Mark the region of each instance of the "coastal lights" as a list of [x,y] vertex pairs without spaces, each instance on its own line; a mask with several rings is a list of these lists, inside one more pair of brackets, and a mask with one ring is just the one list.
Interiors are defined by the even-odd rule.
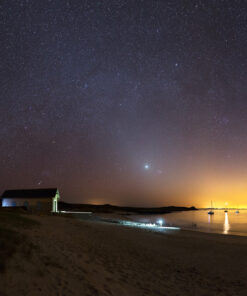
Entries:
[[158,230],[162,228],[162,229],[167,230],[177,230],[181,229],[178,227],[164,226],[160,226],[156,224],[152,223],[143,223],[128,221],[121,221],[121,224],[126,226],[142,228],[150,228],[154,230]]
[[161,219],[160,218],[157,222],[157,223],[161,228],[163,225],[163,220]]

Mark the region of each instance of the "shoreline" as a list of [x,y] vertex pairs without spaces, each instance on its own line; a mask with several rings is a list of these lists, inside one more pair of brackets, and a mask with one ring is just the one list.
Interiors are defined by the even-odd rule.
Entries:
[[112,222],[113,221],[101,220],[86,220],[76,217],[75,218],[75,219],[81,222],[96,223],[94,224],[101,225],[113,225],[117,227],[125,228],[129,229],[133,229],[133,231],[141,231],[156,234],[167,236],[165,235],[171,235],[175,236],[180,235],[188,237],[190,236],[193,237],[199,237],[208,239],[223,238],[223,240],[235,240],[239,238],[244,240],[247,244],[247,236],[243,235],[226,234],[215,232],[209,232],[185,228],[181,228],[177,230],[165,229],[161,229],[157,228],[157,230],[147,227],[148,228],[142,227],[138,227],[122,224],[124,220]]
[[[98,217],[103,222],[109,223],[122,224],[122,222],[127,221],[139,223],[139,221],[136,221],[133,216],[135,216],[135,214],[131,215],[133,214],[128,213],[126,216],[126,213],[96,213],[91,216],[96,218],[95,221]],[[216,231],[218,230],[208,231],[201,228],[191,226],[191,228],[189,227],[185,227],[174,224],[169,224],[168,222],[167,226],[170,227],[179,227],[181,231],[188,231],[204,233],[209,234],[217,234],[225,236],[234,236],[247,237],[247,233],[236,232],[236,234],[232,233],[233,232],[225,234],[224,235],[223,231]],[[162,231],[160,230],[159,230],[157,227],[157,231]],[[166,213],[169,214],[173,214],[171,213]],[[84,218],[80,218],[78,219],[82,219]],[[162,214],[165,215],[167,214]]]
[[[79,220],[87,220],[96,221],[98,220],[99,222],[117,224],[128,227],[136,227],[134,226],[130,226],[122,224],[126,221],[135,223],[139,223],[141,222],[134,220],[136,219],[131,218],[131,214],[126,215],[121,213],[113,213],[115,214],[109,213],[98,213],[96,214],[92,214],[90,219],[89,217],[89,219],[84,216],[80,217],[80,213],[75,215],[76,218],[77,216]],[[214,234],[221,235],[229,237],[229,236],[240,237],[247,237],[247,234],[243,234],[239,232],[238,234],[229,233],[227,234],[222,233],[224,232],[216,231],[208,231],[198,228],[192,228],[179,226],[175,224],[167,224],[167,227],[178,227],[180,231],[187,231],[203,233],[208,234]],[[151,231],[162,232],[162,228],[161,230],[157,225],[157,229],[151,229],[147,227]]]

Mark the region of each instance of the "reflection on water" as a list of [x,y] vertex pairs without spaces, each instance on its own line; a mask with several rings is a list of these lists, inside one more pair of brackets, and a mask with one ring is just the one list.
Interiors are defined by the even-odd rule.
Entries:
[[[224,218],[223,231],[224,234],[228,234],[230,227],[228,216],[228,212],[223,213],[225,214]],[[209,225],[211,223],[213,223],[214,218],[213,220],[214,215],[208,215],[208,221]]]
[[230,226],[228,218],[228,212],[225,212],[224,228],[224,232],[222,233],[227,234],[228,234],[230,227]]
[[208,223],[212,223],[213,221],[213,216],[215,215],[212,215],[208,214]]

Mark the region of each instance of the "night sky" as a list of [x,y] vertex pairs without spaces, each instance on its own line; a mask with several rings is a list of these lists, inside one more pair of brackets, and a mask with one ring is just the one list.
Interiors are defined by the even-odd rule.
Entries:
[[166,205],[209,206],[212,198],[216,206],[224,206],[226,201],[231,206],[247,204],[247,1],[227,0],[206,1],[180,0],[83,0],[32,0],[5,0],[0,2],[0,51],[1,55],[0,72],[0,189],[58,187],[63,200],[73,202],[109,203],[123,205],[161,206]]

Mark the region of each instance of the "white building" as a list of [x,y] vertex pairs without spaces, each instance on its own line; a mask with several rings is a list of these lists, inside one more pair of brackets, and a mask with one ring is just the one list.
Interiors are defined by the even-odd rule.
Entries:
[[60,198],[59,192],[57,188],[48,188],[44,189],[31,189],[11,190],[7,190],[3,193],[1,197],[2,201],[2,207],[24,207],[31,211],[54,212],[58,212],[58,201]]

